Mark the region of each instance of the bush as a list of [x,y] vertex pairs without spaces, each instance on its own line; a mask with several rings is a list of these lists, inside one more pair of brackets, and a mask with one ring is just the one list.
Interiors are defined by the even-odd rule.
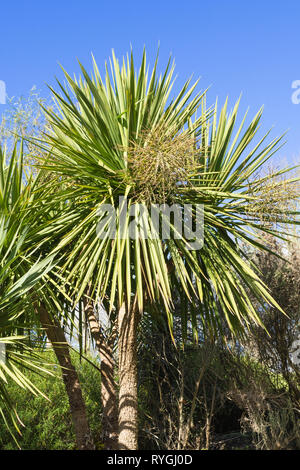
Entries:
[[[38,388],[47,396],[50,401],[41,396],[34,396],[28,391],[22,389],[14,383],[9,383],[9,391],[17,406],[17,411],[20,419],[24,425],[21,429],[22,435],[17,437],[20,447],[25,450],[75,450],[75,439],[69,407],[68,399],[63,382],[60,376],[41,376],[28,371],[27,375]],[[80,361],[78,354],[72,352],[72,361],[78,372],[87,409],[90,426],[96,443],[101,443],[101,413],[100,388],[101,384],[99,371],[83,359]],[[18,449],[7,429],[1,425],[0,430],[0,449],[5,450]],[[48,351],[41,354],[43,359],[51,363],[57,363],[53,352]]]

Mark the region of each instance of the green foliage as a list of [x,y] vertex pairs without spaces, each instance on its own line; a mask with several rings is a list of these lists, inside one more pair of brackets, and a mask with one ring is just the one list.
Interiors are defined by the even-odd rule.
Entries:
[[[207,354],[200,390],[197,384],[201,355],[189,355],[181,349],[191,324],[195,340],[200,320],[211,337],[220,332],[240,333],[253,325],[262,326],[261,314],[268,304],[282,315],[282,304],[269,291],[254,263],[246,259],[241,243],[267,251],[269,246],[256,234],[269,233],[282,238],[281,224],[293,224],[296,211],[280,205],[295,196],[286,189],[296,181],[288,178],[282,185],[278,180],[287,170],[279,170],[270,176],[255,178],[281,144],[281,137],[266,143],[267,134],[255,145],[255,138],[260,125],[261,110],[247,126],[245,117],[236,129],[239,102],[230,113],[226,102],[218,116],[216,105],[213,114],[206,110],[205,93],[193,94],[196,86],[187,81],[177,96],[170,102],[174,67],[169,64],[160,78],[156,62],[150,76],[147,71],[145,51],[137,73],[132,55],[120,65],[114,55],[110,69],[102,79],[95,63],[92,76],[82,67],[82,77],[77,80],[64,73],[69,87],[60,84],[61,94],[53,90],[57,108],[46,112],[50,132],[33,158],[35,162],[42,159],[42,170],[24,182],[23,162],[33,148],[30,138],[24,155],[22,145],[13,147],[10,157],[0,152],[0,337],[10,334],[17,340],[17,331],[37,330],[40,324],[28,308],[38,281],[39,293],[48,306],[55,306],[55,313],[65,321],[70,305],[62,305],[60,296],[68,287],[73,307],[79,301],[89,285],[96,300],[106,300],[109,311],[115,311],[116,305],[135,298],[141,313],[147,300],[149,309],[167,313],[169,326],[174,326],[174,287],[180,291],[182,327],[179,354],[169,340],[169,357],[158,353],[156,367],[149,361],[144,369],[147,373],[140,398],[148,402],[148,415],[159,405],[155,431],[163,427],[166,435],[169,417],[176,415],[168,439],[184,448],[200,437],[195,446],[208,448],[214,408],[235,373],[238,400],[249,395],[241,389],[249,384],[249,369],[254,378],[261,373],[249,363],[227,364],[227,370],[221,368],[222,362]],[[74,449],[74,439],[67,398],[62,381],[56,377],[38,377],[28,370],[26,376],[37,388],[21,375],[22,360],[16,370],[9,354],[0,379],[0,413],[3,401],[8,411],[14,412],[7,398],[11,396],[25,425],[19,444],[26,449]],[[204,244],[202,250],[191,250],[190,241],[185,237],[170,239],[132,238],[129,233],[130,211],[137,198],[137,194],[149,204],[156,201],[175,201],[182,209],[185,203],[205,205]],[[101,448],[100,431],[100,373],[74,357],[79,374],[96,443]],[[116,210],[118,223],[123,209],[118,196],[125,196],[129,200],[124,225],[117,223],[116,241],[111,239],[103,228],[98,238],[99,208],[109,201]],[[12,112],[12,127],[28,137],[40,136],[39,113],[34,121],[34,104],[28,108],[16,107]],[[54,280],[48,272],[54,264],[49,252],[60,258],[63,267]],[[192,424],[194,415],[198,423],[206,423],[205,436],[197,436]],[[8,431],[1,429],[1,448],[13,448]],[[148,213],[143,223],[148,233],[153,229]],[[172,165],[174,149],[181,151],[174,169]],[[48,403],[41,395],[31,395],[38,388],[50,398]],[[157,395],[157,384],[163,389],[164,404]],[[159,159],[156,150],[158,137],[162,137]],[[272,380],[259,381],[272,389]],[[218,376],[222,376],[222,386],[218,387]],[[13,312],[14,323],[6,316]],[[139,219],[139,210],[135,209],[135,218]],[[163,375],[154,376],[157,369]],[[83,325],[80,315],[79,331]]]
[[[48,398],[50,402],[40,395],[34,396],[27,390],[22,389],[10,380],[8,387],[8,392],[17,404],[18,415],[25,426],[21,428],[22,435],[18,439],[19,444],[22,449],[41,450],[49,449],[54,450],[70,450],[75,449],[75,440],[67,395],[57,367],[57,376],[47,377],[28,372],[27,376]],[[99,371],[82,358],[81,363],[77,353],[72,353],[72,360],[78,372],[87,409],[90,425],[97,447],[101,449],[101,417],[100,394],[100,376]],[[5,427],[0,426],[0,450],[17,449],[17,445],[13,441],[9,432]],[[54,354],[48,351],[41,354],[42,359],[52,363],[56,362]]]
[[[172,291],[174,284],[180,284],[190,304],[199,299],[199,308],[197,312],[191,308],[183,323],[191,319],[194,325],[200,316],[211,332],[217,333],[224,318],[232,333],[241,333],[252,323],[263,325],[246,289],[250,290],[262,309],[267,304],[276,305],[257,273],[244,259],[239,242],[266,249],[255,233],[272,231],[275,222],[292,223],[290,211],[278,212],[275,187],[278,192],[278,185],[272,185],[267,192],[272,194],[267,206],[261,206],[265,196],[264,185],[269,178],[260,178],[251,184],[255,176],[281,145],[281,136],[267,143],[268,133],[256,142],[262,114],[261,109],[248,125],[244,115],[241,125],[237,125],[239,101],[229,113],[227,100],[219,113],[217,107],[207,110],[205,92],[194,93],[198,82],[190,86],[189,79],[179,93],[169,102],[175,68],[168,63],[160,79],[156,60],[150,76],[147,71],[146,51],[137,71],[132,53],[120,64],[113,54],[110,70],[106,69],[102,77],[95,62],[93,73],[89,75],[81,65],[82,76],[74,79],[65,71],[66,85],[58,83],[60,91],[52,90],[56,103],[56,111],[46,111],[50,129],[44,144],[45,148],[51,148],[51,153],[41,166],[62,179],[67,186],[58,185],[56,193],[48,198],[48,205],[61,208],[61,215],[53,222],[66,230],[56,248],[64,253],[64,274],[72,285],[76,302],[80,299],[89,283],[93,283],[93,292],[101,300],[109,298],[109,311],[126,300],[129,308],[135,293],[140,313],[143,309],[146,296],[154,305],[161,301],[172,327],[173,300]],[[192,204],[193,222],[196,218],[195,205],[204,205],[204,244],[201,250],[192,246],[187,234],[169,238],[157,234],[148,210],[142,215],[135,204],[137,192],[150,202],[172,199],[183,210],[184,204]],[[106,225],[116,217],[116,242],[110,235]],[[130,235],[131,208],[134,212],[136,231],[134,241]],[[113,205],[115,213],[98,212],[107,202]],[[174,179],[165,186],[166,167]],[[166,221],[171,234],[177,231],[174,222]],[[289,170],[279,170],[272,175],[275,179]],[[181,154],[179,160],[172,157],[179,150]],[[96,236],[99,221],[105,221],[101,227]],[[163,187],[167,188],[163,196],[160,191]],[[161,153],[156,151],[158,140]],[[176,164],[169,169],[171,160]],[[152,183],[157,180],[159,189]]]
[[30,293],[37,285],[41,286],[42,279],[54,266],[53,256],[31,259],[26,253],[26,248],[34,249],[35,240],[30,230],[33,226],[33,213],[28,213],[28,207],[32,196],[31,191],[34,187],[31,177],[24,178],[24,158],[23,145],[16,142],[11,152],[3,151],[0,145],[0,341],[6,345],[6,360],[0,364],[0,415],[9,426],[10,420],[18,430],[18,422],[6,387],[7,377],[11,378],[22,387],[26,388],[34,393],[38,391],[20,370],[25,364],[32,370],[40,370],[41,366],[32,358],[30,347],[24,345],[25,339],[35,318],[29,320],[27,313],[31,308]]

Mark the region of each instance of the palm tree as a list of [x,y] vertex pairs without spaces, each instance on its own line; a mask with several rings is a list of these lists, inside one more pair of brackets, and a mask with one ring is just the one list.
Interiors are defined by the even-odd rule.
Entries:
[[[25,368],[39,372],[52,373],[47,368],[34,354],[26,333],[30,327],[30,322],[24,323],[24,312],[28,311],[30,300],[29,293],[53,267],[54,263],[53,256],[30,263],[24,251],[24,237],[31,220],[25,220],[22,211],[26,205],[27,197],[25,190],[20,198],[20,189],[22,185],[22,148],[19,154],[15,145],[8,166],[6,162],[6,156],[0,146],[0,253],[1,257],[0,268],[0,343],[2,351],[0,366],[0,415],[11,432],[13,438],[17,442],[10,426],[11,422],[19,433],[20,423],[13,401],[13,397],[9,396],[7,389],[7,378],[13,379],[20,387],[31,390],[34,394],[41,393],[26,377],[24,373]],[[15,213],[11,213],[13,206]]]
[[[120,65],[114,55],[103,80],[95,63],[91,77],[81,65],[82,77],[77,81],[64,72],[68,87],[59,83],[61,94],[52,89],[59,111],[46,111],[50,125],[45,145],[51,146],[51,155],[41,166],[64,181],[63,189],[58,185],[45,202],[45,206],[61,208],[55,224],[63,224],[66,231],[54,251],[62,252],[73,244],[65,258],[63,271],[75,292],[75,303],[80,300],[91,282],[92,293],[99,302],[108,301],[110,316],[118,322],[119,390],[119,449],[137,449],[137,364],[136,343],[137,329],[145,305],[162,302],[172,332],[172,286],[175,281],[181,286],[191,306],[184,321],[195,323],[201,315],[211,333],[216,332],[225,319],[233,335],[244,331],[252,322],[263,325],[247,294],[249,288],[263,309],[266,303],[275,304],[263,282],[245,259],[239,242],[242,241],[263,249],[256,232],[268,232],[283,236],[280,229],[269,226],[266,222],[292,223],[289,213],[279,214],[271,197],[267,206],[262,205],[266,198],[267,176],[252,182],[255,174],[277,149],[282,138],[277,138],[264,146],[266,135],[254,146],[254,140],[261,117],[261,110],[245,128],[245,117],[234,136],[238,102],[229,115],[226,102],[218,118],[216,108],[206,111],[204,92],[193,95],[197,82],[190,87],[190,80],[186,82],[180,92],[169,102],[174,68],[169,62],[163,74],[158,77],[157,60],[149,78],[144,51],[140,68],[136,73],[132,54]],[[156,231],[149,212],[159,204],[158,217],[162,217],[162,206],[176,204],[183,213],[185,203],[191,205],[192,223],[196,221],[197,207],[204,204],[204,243],[202,249],[194,249],[188,236],[178,236],[176,222],[163,220],[173,236],[167,238]],[[201,302],[197,312],[192,307],[195,298]],[[116,221],[114,235],[106,228]],[[110,204],[115,211],[108,213],[105,204]],[[148,211],[142,211],[136,203],[141,203]],[[132,218],[135,222],[132,234]]]
[[[2,257],[0,283],[0,308],[1,342],[20,347],[24,347],[24,341],[30,342],[33,329],[38,336],[46,334],[53,347],[55,353],[62,370],[62,374],[69,400],[78,449],[93,449],[86,413],[85,406],[77,373],[71,361],[69,347],[63,330],[56,315],[58,307],[62,309],[66,302],[65,298],[61,299],[59,291],[53,291],[50,273],[57,263],[53,256],[47,256],[47,249],[42,246],[47,240],[45,233],[39,235],[41,218],[36,219],[34,208],[40,195],[37,189],[41,186],[40,175],[35,178],[31,174],[27,175],[23,164],[23,143],[15,142],[12,154],[7,157],[5,152],[0,148],[0,225],[1,229],[0,246],[0,252]],[[8,372],[15,367],[8,368],[10,362],[2,364],[3,369],[19,383],[36,392],[36,387],[28,382],[22,371]],[[15,352],[20,364],[33,366],[35,360],[33,354],[31,361],[27,356],[34,351],[34,344],[30,347],[26,346],[27,355],[24,359],[22,354]],[[7,395],[3,393],[6,398],[5,404],[7,408]],[[20,375],[22,380],[17,381]]]

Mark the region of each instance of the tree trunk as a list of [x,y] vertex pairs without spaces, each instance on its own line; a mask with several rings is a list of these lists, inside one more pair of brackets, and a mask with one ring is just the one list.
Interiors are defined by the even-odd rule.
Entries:
[[139,315],[135,301],[133,307],[128,311],[124,303],[121,307],[118,314],[119,340],[118,346],[119,360],[119,382],[120,386],[119,391],[119,450],[138,450],[138,416],[137,363],[137,330]]
[[95,315],[94,310],[93,302],[84,297],[84,306],[86,315],[89,323],[91,334],[94,340],[101,359],[101,397],[103,410],[102,425],[105,449],[110,450],[114,450],[118,449],[118,401],[114,373],[114,368],[115,364],[113,354],[113,337],[109,338],[105,337],[101,330],[99,323]]
[[69,347],[63,330],[57,321],[50,316],[46,308],[43,304],[40,304],[38,308],[38,314],[42,325],[52,346],[62,370],[62,375],[69,401],[71,414],[75,433],[77,449],[80,450],[92,450],[95,448],[88,423],[85,403],[83,399],[81,388],[76,370],[71,361]]

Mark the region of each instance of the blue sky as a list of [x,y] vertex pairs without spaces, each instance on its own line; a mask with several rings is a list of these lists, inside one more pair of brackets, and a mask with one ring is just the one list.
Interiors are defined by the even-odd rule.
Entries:
[[288,142],[278,155],[278,159],[295,163],[299,162],[300,148],[300,105],[292,104],[292,82],[300,79],[300,49],[299,44],[300,0],[253,0],[249,2],[237,0],[193,1],[161,0],[144,1],[61,0],[43,1],[29,0],[4,1],[0,4],[0,80],[5,81],[8,96],[26,94],[34,84],[46,96],[48,92],[45,83],[54,84],[54,76],[63,77],[58,64],[62,64],[69,73],[78,72],[77,58],[90,70],[91,66],[90,54],[93,52],[100,69],[114,48],[117,56],[121,56],[129,50],[131,43],[138,63],[144,44],[152,64],[160,41],[160,64],[163,69],[171,51],[176,62],[177,83],[178,87],[193,73],[195,77],[201,76],[200,88],[211,87],[208,93],[208,103],[213,103],[217,95],[222,103],[228,94],[231,106],[242,92],[241,112],[250,106],[250,116],[254,115],[261,105],[265,106],[262,126],[264,130],[274,126],[273,137],[289,129]]

